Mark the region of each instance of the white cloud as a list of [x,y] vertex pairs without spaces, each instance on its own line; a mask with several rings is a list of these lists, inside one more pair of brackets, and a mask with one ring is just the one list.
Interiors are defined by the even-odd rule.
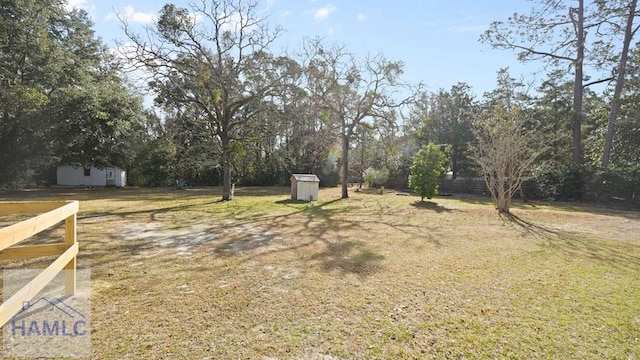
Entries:
[[113,56],[114,55],[117,59],[124,61],[128,58],[127,54],[132,54],[136,52],[137,47],[134,42],[128,41],[130,42],[122,43],[115,47],[111,47],[109,50]]
[[132,5],[127,5],[124,9],[117,13],[111,13],[106,16],[104,20],[118,20],[118,17],[122,18],[130,22],[144,24],[150,23],[154,21],[156,17],[156,15],[152,13],[147,13],[136,11]]
[[199,12],[197,13],[191,13],[191,14],[192,19],[196,24],[201,22],[205,17],[206,16]]
[[358,21],[360,22],[364,22],[366,21],[368,17],[364,14],[363,13],[359,13],[357,16]]
[[322,21],[327,19],[330,15],[330,14],[336,10],[336,7],[330,4],[326,6],[321,8],[319,8],[314,10],[314,14],[313,15],[316,20]]
[[65,6],[65,7],[67,11],[71,11],[74,9],[84,9],[89,14],[93,17],[95,14],[96,10],[96,6],[88,3],[88,0],[68,0]]
[[234,12],[233,14],[227,15],[224,13],[219,14],[219,19],[221,26],[222,31],[239,32],[241,29],[245,32],[252,32],[257,27],[254,25],[248,25],[249,20],[238,12]]

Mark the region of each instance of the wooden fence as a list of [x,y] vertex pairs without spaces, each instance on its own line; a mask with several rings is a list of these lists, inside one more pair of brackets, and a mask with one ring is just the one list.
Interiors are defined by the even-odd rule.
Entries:
[[[78,245],[76,241],[76,221],[79,208],[78,200],[70,202],[38,202],[0,203],[0,216],[18,214],[33,214],[40,213],[42,214],[0,229],[0,261],[50,256],[58,257],[43,271],[6,301],[0,305],[0,327],[4,326],[10,319],[22,309],[23,303],[31,300],[50,282],[54,279],[57,274],[64,269],[65,295],[74,295],[76,288],[76,257],[78,253]],[[65,220],[65,231],[64,242],[52,244],[13,246]]]
[[485,195],[490,194],[484,179],[480,178],[458,178],[456,179],[440,179],[438,192],[442,194],[447,193],[461,193],[468,194]]
[[[490,194],[485,181],[483,178],[459,178],[455,179],[441,179],[438,181],[439,185],[438,193],[442,194],[464,194],[485,195],[489,196]],[[514,195],[515,198],[520,198],[522,195],[529,196],[535,192],[535,183],[530,179],[528,179],[523,182],[521,191],[517,191]]]

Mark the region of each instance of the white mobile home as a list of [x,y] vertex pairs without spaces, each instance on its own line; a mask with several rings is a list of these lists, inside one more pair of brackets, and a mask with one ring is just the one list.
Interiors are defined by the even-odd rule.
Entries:
[[101,169],[94,167],[75,167],[67,165],[57,167],[57,185],[74,186],[80,186],[103,187],[107,186],[122,187],[126,187],[126,172],[118,167],[108,167]]
[[290,179],[291,181],[291,199],[295,200],[312,201],[317,201],[318,199],[319,182],[320,182],[319,178],[315,175],[311,174],[293,174]]

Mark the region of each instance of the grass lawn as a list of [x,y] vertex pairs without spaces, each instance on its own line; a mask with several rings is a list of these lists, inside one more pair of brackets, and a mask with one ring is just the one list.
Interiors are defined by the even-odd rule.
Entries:
[[[182,190],[138,189],[51,190],[0,194],[0,200],[80,200],[78,238],[80,245],[78,267],[92,270],[92,351],[95,359],[421,359],[425,358],[462,359],[489,358],[537,359],[640,359],[640,213],[574,205],[515,204],[512,219],[500,218],[485,197],[444,197],[422,204],[417,197],[351,191],[349,199],[339,200],[339,189],[321,189],[319,202],[306,203],[290,202],[287,188],[237,188],[234,202],[220,202],[220,188]],[[4,267],[37,267],[47,263],[33,260],[0,264]],[[0,217],[0,226],[18,220]],[[54,237],[61,231],[55,230],[40,237]]]

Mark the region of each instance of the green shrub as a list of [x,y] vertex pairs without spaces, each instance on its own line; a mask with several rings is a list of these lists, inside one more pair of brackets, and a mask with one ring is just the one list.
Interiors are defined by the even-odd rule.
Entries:
[[318,171],[317,175],[320,181],[319,186],[322,187],[334,187],[340,183],[341,177],[340,171],[331,166],[327,165]]
[[566,165],[555,165],[547,164],[534,169],[533,176],[535,182],[533,198],[561,201],[573,201],[582,200],[584,196],[585,178],[588,172],[582,166]]
[[600,168],[596,169],[586,183],[585,190],[588,200],[600,202],[622,201],[627,203],[636,204],[640,204],[639,194],[640,188],[640,166],[636,165],[632,166],[622,166],[618,167],[612,166],[605,168]]
[[387,180],[389,176],[389,171],[386,169],[376,169],[372,167],[368,167],[364,172],[363,177],[366,184],[371,188],[375,188],[384,184]]
[[411,174],[409,177],[409,186],[417,192],[421,197],[422,202],[426,198],[430,199],[437,194],[438,185],[437,180],[445,171],[445,165],[448,159],[445,153],[436,144],[430,143],[428,145],[424,145],[413,158],[413,163],[411,167]]
[[624,166],[612,166],[605,168],[583,165],[584,166],[561,165],[541,167],[534,171],[534,180],[533,193],[528,195],[533,198],[560,201],[584,201],[608,203],[613,201],[634,204],[640,204],[640,166],[636,165]]

